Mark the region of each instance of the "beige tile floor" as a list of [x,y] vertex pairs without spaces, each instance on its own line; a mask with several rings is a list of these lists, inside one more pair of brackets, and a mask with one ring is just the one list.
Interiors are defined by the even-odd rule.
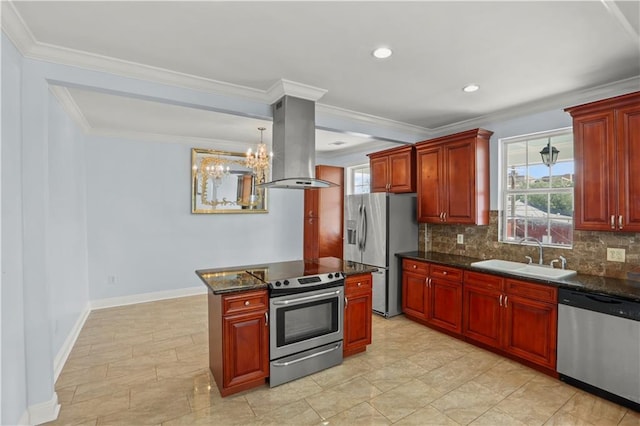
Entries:
[[170,425],[388,425],[640,425],[640,414],[586,393],[514,362],[409,321],[402,316],[386,319],[374,315],[372,344],[365,353],[348,358],[341,365],[271,389],[265,386],[222,399],[208,369],[207,311],[206,296],[194,296],[95,311],[90,314],[56,384],[56,389],[61,406],[59,419],[51,424],[104,425],[108,424],[131,425],[155,424]]

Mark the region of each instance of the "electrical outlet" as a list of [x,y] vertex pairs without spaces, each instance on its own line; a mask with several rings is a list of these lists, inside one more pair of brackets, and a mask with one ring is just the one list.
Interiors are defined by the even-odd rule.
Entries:
[[607,248],[607,261],[620,262],[625,262],[625,249],[615,248]]
[[115,285],[117,281],[117,280],[116,276],[112,275],[108,275],[110,276],[107,276],[107,284],[110,285]]
[[462,234],[457,234],[457,244],[464,244],[464,235]]

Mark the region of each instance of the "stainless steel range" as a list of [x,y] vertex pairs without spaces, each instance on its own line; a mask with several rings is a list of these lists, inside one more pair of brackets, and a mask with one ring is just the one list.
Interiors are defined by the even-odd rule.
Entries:
[[301,261],[284,262],[246,271],[268,283],[270,294],[269,312],[270,322],[270,387],[276,386],[342,363],[343,355],[344,277],[335,262],[322,262],[322,259]]

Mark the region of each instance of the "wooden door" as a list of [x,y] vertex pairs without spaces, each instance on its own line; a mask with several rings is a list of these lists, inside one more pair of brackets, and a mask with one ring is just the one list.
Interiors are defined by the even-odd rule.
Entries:
[[388,161],[388,156],[384,156],[380,157],[370,157],[370,172],[371,192],[387,192],[388,188],[388,168],[389,170]]
[[240,386],[246,383],[262,379],[269,376],[269,335],[266,320],[266,311],[259,311],[245,314],[223,317],[223,342],[224,388]]
[[615,229],[615,217],[617,208],[616,195],[616,177],[614,117],[614,113],[611,110],[575,117],[573,121],[575,169],[574,208],[574,229],[609,231]]
[[496,348],[501,347],[501,322],[502,308],[500,303],[503,298],[502,293],[498,290],[479,286],[469,285],[465,284],[463,298],[463,334],[467,337],[474,340]]
[[640,103],[616,110],[616,123],[617,133],[616,137],[617,147],[617,164],[618,176],[616,180],[618,187],[618,208],[617,229],[626,232],[640,232]]
[[443,194],[442,199],[444,215],[444,222],[454,224],[470,224],[475,223],[476,184],[475,179],[475,138],[458,142],[444,145],[443,168]]
[[438,278],[431,278],[429,282],[429,307],[427,310],[429,322],[439,327],[455,333],[461,333],[462,313],[462,284]]
[[504,340],[504,349],[514,355],[544,367],[555,369],[556,365],[557,313],[557,304],[548,303],[513,295],[507,294],[504,300],[505,315]]
[[442,205],[442,190],[443,180],[442,161],[443,150],[441,145],[437,145],[433,147],[422,148],[417,151],[417,179],[418,205],[417,220],[420,222],[437,223],[441,223]]
[[402,276],[402,307],[403,311],[406,315],[415,317],[421,319],[427,319],[427,298],[428,294],[427,281],[427,276],[422,274],[417,274],[404,270]]

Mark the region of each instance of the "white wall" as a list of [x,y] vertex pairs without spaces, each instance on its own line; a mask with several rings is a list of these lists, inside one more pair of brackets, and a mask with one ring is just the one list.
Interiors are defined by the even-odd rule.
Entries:
[[[89,136],[87,148],[88,200],[88,238],[90,297],[94,300],[193,287],[205,289],[204,285],[193,272],[197,269],[297,259],[302,259],[302,227],[303,191],[273,189],[268,191],[268,214],[191,214],[190,206],[191,146],[179,143],[162,143]],[[115,276],[115,283],[109,284],[108,276]]]
[[2,224],[1,245],[1,275],[2,279],[1,294],[1,324],[2,350],[1,355],[2,399],[0,424],[16,424],[27,408],[27,400],[23,282],[22,239],[22,191],[20,174],[21,164],[21,100],[20,95],[22,64],[22,58],[10,42],[2,36],[2,105],[1,182],[1,218]]
[[66,114],[55,98],[51,94],[49,98],[48,159],[49,209],[48,220],[49,234],[47,260],[48,282],[51,289],[50,298],[52,345],[52,354],[58,356],[66,340],[77,322],[89,308],[86,214],[85,140],[81,131]]

